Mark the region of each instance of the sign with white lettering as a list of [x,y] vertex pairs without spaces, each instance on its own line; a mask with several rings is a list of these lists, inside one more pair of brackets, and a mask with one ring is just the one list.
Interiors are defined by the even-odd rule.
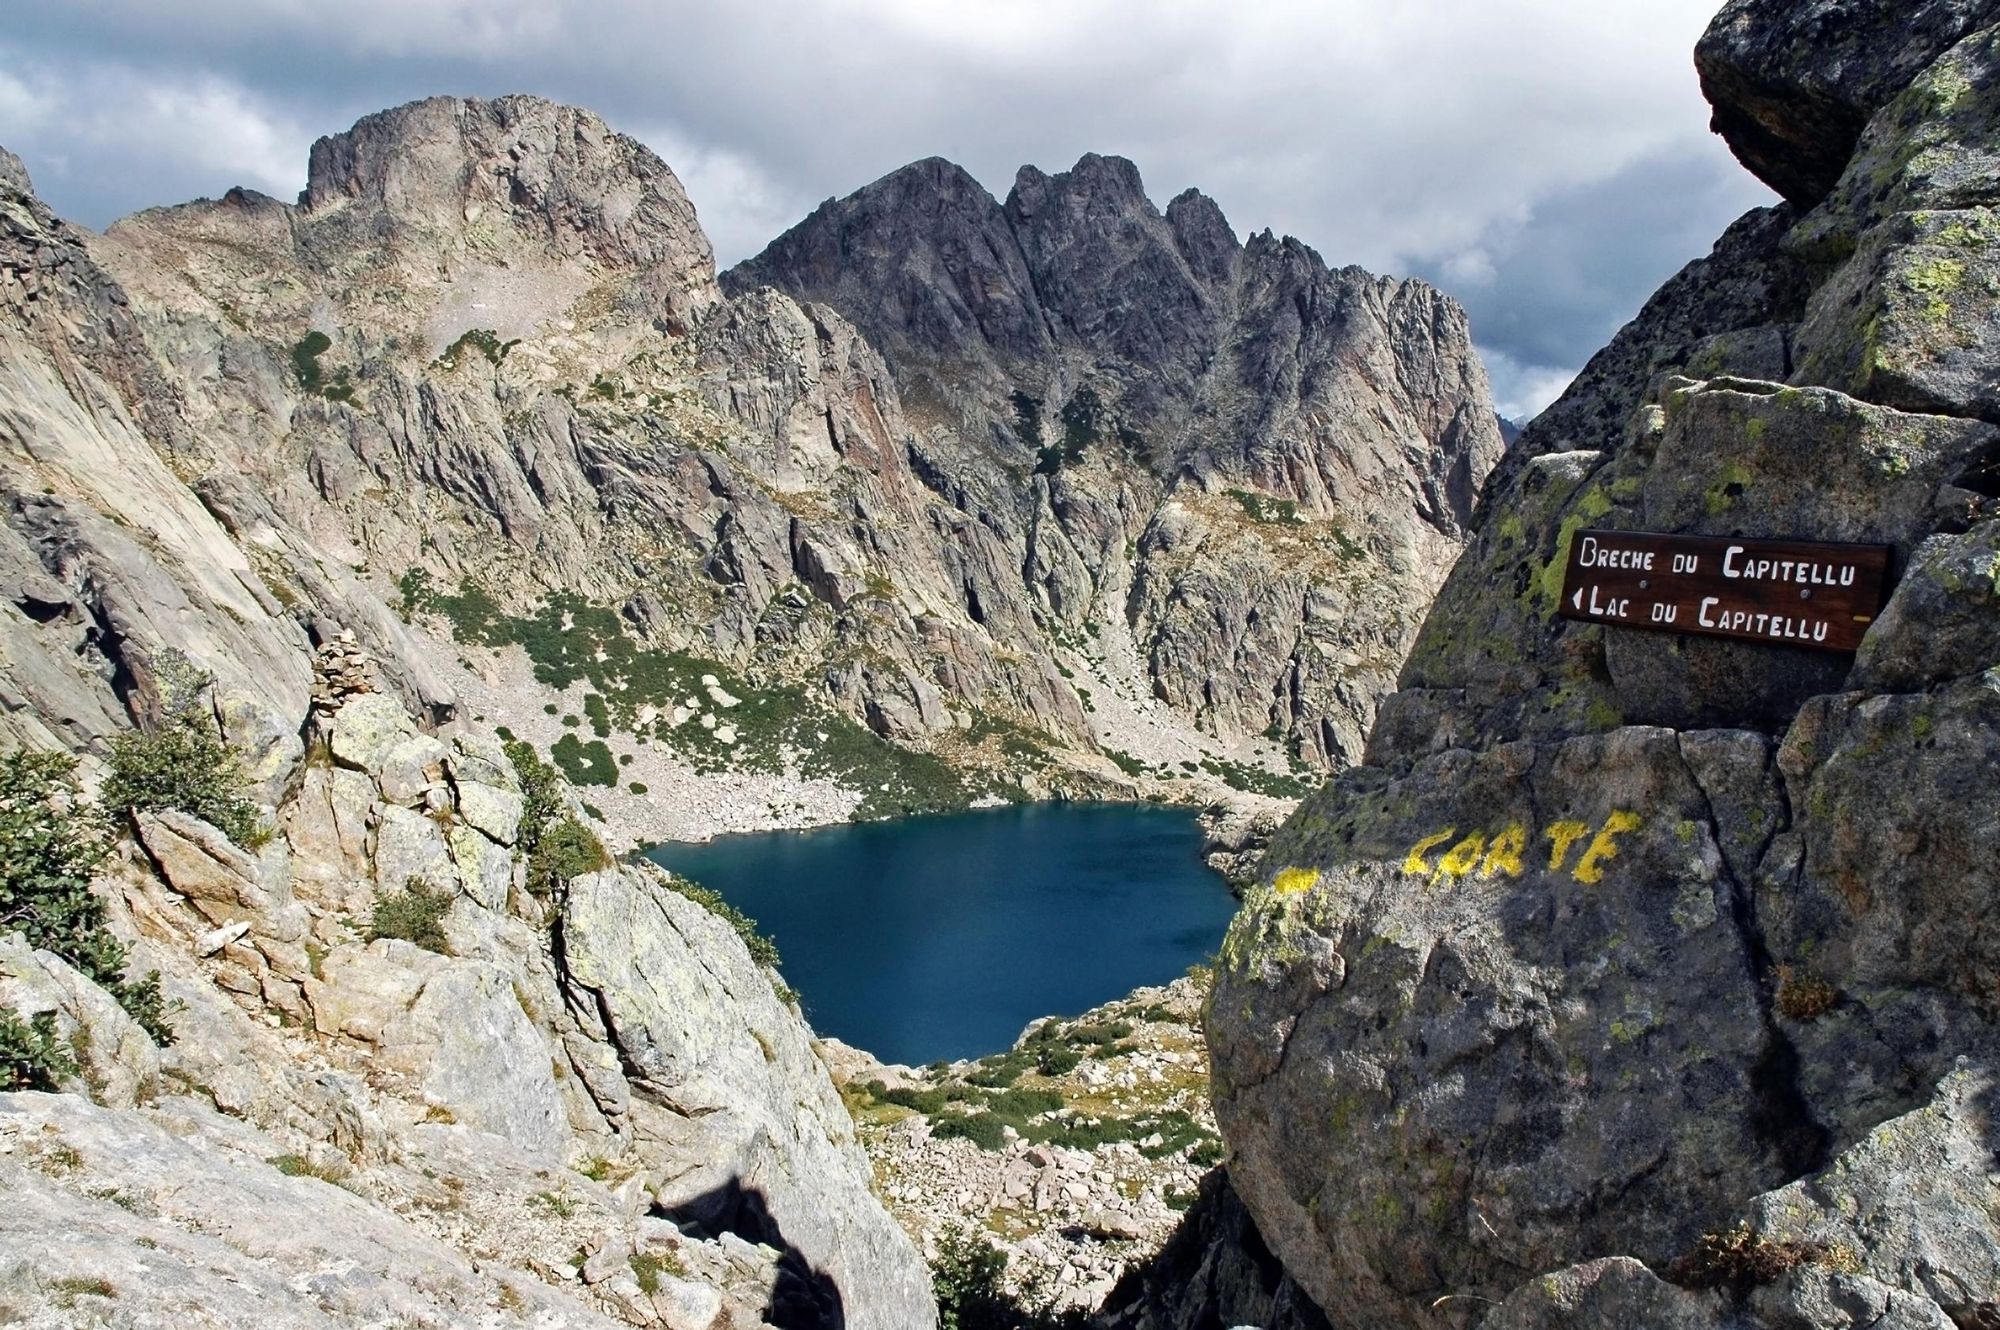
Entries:
[[1572,539],[1559,612],[1565,618],[1627,627],[1717,636],[1841,652],[1854,652],[1882,604],[1890,550],[1888,546],[1686,536],[1584,529]]

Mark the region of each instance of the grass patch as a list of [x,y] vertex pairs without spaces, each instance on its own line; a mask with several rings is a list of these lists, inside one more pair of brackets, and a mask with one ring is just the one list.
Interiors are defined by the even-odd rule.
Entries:
[[300,1154],[285,1153],[265,1161],[285,1175],[291,1177],[311,1177],[337,1186],[348,1177],[348,1170],[336,1164],[320,1164]]
[[401,891],[378,897],[365,933],[368,941],[390,938],[405,940],[436,954],[450,954],[441,924],[455,897],[450,890],[434,887],[420,877],[411,876]]
[[[527,652],[539,682],[560,690],[582,681],[592,686],[602,709],[606,735],[612,726],[669,745],[705,775],[734,769],[776,775],[790,767],[803,777],[829,780],[862,793],[855,820],[962,809],[971,799],[958,774],[940,758],[886,741],[799,684],[758,686],[723,663],[683,652],[646,648],[627,634],[616,612],[567,594],[555,594],[529,615],[508,615],[487,591],[468,580],[454,592],[440,591],[426,579],[406,575],[403,584],[412,609],[444,617],[459,641],[492,647],[517,644]],[[615,763],[599,737],[594,747],[579,740],[570,748],[559,743],[552,753],[574,784],[615,784]],[[693,699],[699,715],[708,709],[707,675],[740,701],[735,707],[714,709],[719,722],[712,730],[690,721],[675,728],[659,717],[642,726],[640,714],[662,717]],[[588,701],[584,704],[595,731],[598,722]],[[717,737],[726,726],[735,742]]]

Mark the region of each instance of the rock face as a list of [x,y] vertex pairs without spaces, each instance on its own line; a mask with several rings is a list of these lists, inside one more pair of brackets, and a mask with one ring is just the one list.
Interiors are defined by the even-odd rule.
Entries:
[[[1996,1012],[1984,973],[2000,806],[1993,787],[2000,634],[1989,585],[2000,518],[1983,235],[1994,193],[1988,5],[1743,5],[1725,8],[1699,53],[1719,129],[1793,203],[1749,215],[1661,292],[1516,443],[1490,481],[1478,530],[1450,576],[1368,741],[1367,761],[1314,794],[1276,835],[1227,947],[1207,1026],[1233,1186],[1290,1274],[1334,1320],[1374,1326],[1969,1326],[1996,1318],[1990,1138],[1979,1099],[1994,1070]],[[1883,543],[1894,549],[1895,590],[1854,658],[1568,622],[1553,615],[1571,540],[1584,527]]]
[[[1003,206],[949,164],[924,163],[860,194],[825,291],[768,255],[763,277],[719,283],[696,215],[667,164],[586,111],[511,97],[413,102],[317,142],[296,203],[238,190],[84,233],[52,215],[13,156],[0,167],[0,743],[73,752],[94,789],[113,738],[168,714],[212,719],[241,758],[267,841],[247,847],[185,811],[138,813],[100,889],[139,970],[160,969],[178,1040],[158,1050],[110,996],[55,959],[0,935],[0,999],[75,1051],[75,1078],[0,1106],[0,1167],[16,1206],[0,1254],[0,1317],[133,1319],[132,1268],[158,1265],[144,1315],[322,1321],[918,1328],[935,1318],[923,1261],[885,1213],[806,1027],[732,931],[656,873],[613,866],[536,896],[526,866],[548,792],[524,789],[498,740],[521,731],[629,809],[650,796],[619,760],[655,756],[688,786],[742,777],[779,820],[797,786],[837,817],[901,780],[1012,794],[1265,791],[1271,807],[1298,773],[1348,762],[1467,524],[1499,435],[1461,310],[1427,286],[1329,268],[1295,239],[1238,241],[1213,203],[1191,192],[1155,210],[1129,162],[1090,156],[1057,176],[1026,170]],[[375,935],[379,905],[445,902],[434,934]],[[825,215],[786,243],[822,264]],[[1089,1217],[1113,1241],[1131,1219],[1115,1207]],[[306,1214],[333,1183],[323,1244]],[[78,1235],[57,1261],[34,1232]],[[1230,850],[1253,855],[1263,831],[1242,825]]]
[[[1007,768],[1008,788],[1106,790],[1127,779],[1099,753],[1133,746],[1106,693],[1149,707],[1198,755],[1283,772],[1351,760],[1501,445],[1460,309],[1427,286],[1328,268],[1306,247],[1265,234],[1241,247],[1212,203],[1191,192],[1156,212],[1129,162],[1093,157],[1054,177],[1027,169],[1004,208],[949,163],[923,162],[862,193],[851,226],[818,214],[722,287],[692,208],[668,166],[588,112],[527,97],[427,100],[374,115],[313,145],[307,187],[295,205],[247,191],[139,214],[89,237],[48,215],[19,169],[8,170],[0,287],[14,313],[0,403],[35,428],[10,441],[5,562],[23,591],[9,621],[8,725],[90,748],[118,725],[126,694],[149,687],[152,656],[174,643],[221,680],[234,737],[296,731],[311,695],[305,648],[348,638],[375,660],[378,686],[430,721],[450,717],[458,695],[408,625],[429,586],[499,612],[531,613],[557,594],[611,610],[636,642],[826,704],[894,743],[929,749],[960,769]],[[776,758],[739,749],[718,759],[665,723],[643,736],[691,762],[762,773]],[[470,645],[496,642],[464,614],[428,623]],[[985,741],[994,731],[1024,731],[1056,764]]]
[[[247,1281],[278,1324],[375,1324],[385,1315],[463,1320],[496,1303],[526,1324],[925,1327],[936,1320],[924,1261],[869,1190],[869,1171],[809,1030],[735,932],[652,868],[613,867],[575,878],[554,901],[533,895],[499,831],[472,821],[458,788],[521,801],[512,766],[488,737],[459,726],[428,736],[384,694],[357,693],[321,722],[311,763],[276,812],[277,839],[255,856],[185,812],[142,813],[134,852],[103,885],[140,968],[159,968],[176,1042],[160,1050],[107,992],[17,936],[0,936],[0,1004],[25,1018],[48,1011],[78,1067],[65,1095],[0,1095],[0,1166],[18,1203],[0,1240],[0,1307],[56,1313],[105,1282],[107,1303],[141,1294],[126,1283],[142,1246],[162,1272],[143,1292],[149,1315],[231,1304],[238,1266],[279,1271]],[[376,905],[415,878],[446,898],[441,953],[395,936],[369,938]],[[415,812],[397,799],[398,754],[419,737],[439,755]],[[22,1236],[36,1231],[72,1240],[57,1261]],[[327,1214],[309,1219],[316,1188]]]
[[[1076,632],[1114,614],[1127,621],[1153,694],[1219,735],[1288,734],[1319,763],[1355,757],[1375,693],[1404,649],[1435,568],[1455,547],[1501,439],[1461,309],[1427,285],[1328,267],[1305,245],[1264,232],[1241,245],[1214,202],[1190,189],[1158,212],[1129,160],[1088,155],[1056,176],[1025,166],[1002,204],[960,168],[936,158],[909,166],[822,208],[722,279],[727,292],[770,288],[836,309],[884,353],[933,469],[1029,533],[1028,562],[1040,620]],[[1019,474],[1040,474],[1021,503]]]

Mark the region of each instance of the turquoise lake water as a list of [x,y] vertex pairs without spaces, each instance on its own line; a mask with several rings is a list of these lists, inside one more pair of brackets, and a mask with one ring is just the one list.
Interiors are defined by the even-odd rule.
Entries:
[[981,1055],[1008,1047],[1026,1023],[1042,1015],[1078,1013],[1141,986],[1167,982],[1215,952],[1237,905],[1223,881],[1199,859],[1201,835],[1191,811],[1140,805],[1044,804],[790,832],[731,836],[700,844],[665,844],[647,852],[664,867],[711,887],[755,919],[781,950],[783,976],[799,993],[814,1028],[894,1062],[913,1064]]

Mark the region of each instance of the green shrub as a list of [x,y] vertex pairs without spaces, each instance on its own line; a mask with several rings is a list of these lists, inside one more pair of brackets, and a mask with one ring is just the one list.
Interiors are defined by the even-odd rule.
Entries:
[[215,720],[202,698],[213,678],[189,664],[182,655],[165,652],[157,670],[161,719],[155,732],[133,731],[110,740],[110,773],[101,794],[106,807],[126,814],[172,808],[211,823],[239,846],[253,846],[262,834],[249,793],[249,782],[236,753],[225,743]]
[[982,1058],[977,1069],[965,1077],[969,1083],[986,1088],[1000,1088],[1011,1086],[1032,1064],[1032,1057],[1019,1051]]
[[629,793],[635,796],[646,796],[649,792],[649,786],[642,782],[634,781],[629,783],[628,788]]
[[1065,1106],[1065,1101],[1057,1091],[1043,1089],[1012,1088],[989,1095],[987,1102],[991,1110],[1009,1119],[1023,1119],[1059,1110]]
[[331,348],[332,343],[328,335],[317,330],[310,330],[292,349],[292,358],[296,381],[301,388],[308,392],[318,392],[324,383],[324,372],[318,361],[319,356]]
[[593,735],[599,739],[608,738],[611,732],[610,718],[606,702],[602,695],[593,692],[586,695],[583,704],[584,712],[589,721]]
[[587,825],[573,816],[565,815],[544,831],[529,857],[527,878],[529,889],[537,894],[545,895],[567,885],[574,878],[606,868],[612,862],[598,837]]
[[388,937],[403,940],[435,953],[448,954],[442,922],[454,899],[454,893],[447,889],[434,887],[420,877],[408,878],[402,891],[377,897],[366,933],[368,942]]
[[985,1151],[996,1152],[1005,1147],[1004,1124],[998,1116],[990,1112],[981,1112],[970,1116],[947,1115],[937,1118],[932,1125],[932,1136],[941,1139],[967,1139]]
[[62,1082],[77,1074],[78,1065],[56,1031],[53,1012],[39,1012],[26,1022],[9,1009],[0,1006],[0,1092],[27,1090],[57,1092]]
[[157,1043],[173,1042],[156,971],[141,979],[125,979],[126,950],[106,929],[104,902],[89,889],[92,877],[110,851],[111,837],[105,818],[82,802],[73,759],[67,754],[21,751],[0,756],[0,927],[23,932],[31,946],[51,951],[111,993]]
[[463,333],[432,363],[434,368],[448,371],[456,367],[467,350],[475,351],[484,356],[496,368],[520,339],[513,339],[502,342],[494,330],[474,328]]
[[1045,1044],[1038,1047],[1035,1052],[1036,1071],[1046,1076],[1056,1076],[1065,1074],[1075,1069],[1081,1062],[1083,1056],[1074,1050],[1054,1044]]
[[1089,1317],[1079,1309],[1060,1313],[1052,1309],[1053,1296],[1039,1280],[1016,1291],[1009,1288],[1006,1279],[1008,1256],[982,1236],[954,1223],[945,1227],[939,1235],[938,1254],[932,1265],[933,1292],[939,1315],[940,1330],[1084,1330]]
[[294,345],[292,357],[296,381],[303,391],[336,401],[351,401],[354,391],[349,368],[341,367],[329,376],[318,358],[332,347],[331,339],[323,332],[314,329]]
[[743,941],[753,960],[762,967],[777,968],[780,962],[778,949],[772,940],[758,931],[756,921],[729,903],[717,892],[685,878],[672,876],[669,880],[675,891],[698,904],[730,925]]
[[516,739],[503,746],[515,769],[525,799],[517,844],[527,861],[527,889],[538,895],[549,895],[577,876],[607,868],[611,859],[594,832],[570,813],[563,798],[561,781],[555,769],[540,759],[531,745]]
[[550,756],[572,786],[616,786],[618,779],[616,763],[607,745],[600,740],[580,741],[574,734],[564,733],[552,747]]

